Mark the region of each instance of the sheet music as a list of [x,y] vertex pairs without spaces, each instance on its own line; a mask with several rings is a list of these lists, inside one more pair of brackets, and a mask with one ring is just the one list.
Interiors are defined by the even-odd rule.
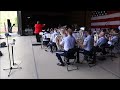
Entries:
[[45,33],[41,32],[40,31],[39,35],[43,35]]

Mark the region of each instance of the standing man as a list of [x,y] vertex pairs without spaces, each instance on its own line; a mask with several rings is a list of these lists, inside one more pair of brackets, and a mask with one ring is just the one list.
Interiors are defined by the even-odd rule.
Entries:
[[34,33],[36,34],[36,38],[37,42],[40,42],[39,33],[42,32],[42,28],[46,25],[44,24],[40,24],[40,22],[38,20],[36,25],[35,23],[35,27],[34,25],[35,29]]

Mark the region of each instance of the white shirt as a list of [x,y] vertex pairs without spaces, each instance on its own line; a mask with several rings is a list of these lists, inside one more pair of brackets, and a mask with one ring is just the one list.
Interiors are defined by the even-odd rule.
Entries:
[[106,43],[107,41],[108,40],[104,37],[100,37],[97,41],[97,42],[96,46],[100,46]]
[[75,39],[78,40],[76,39],[80,38],[80,36],[79,32],[73,32],[73,34],[72,34]]
[[51,40],[52,42],[56,42],[56,37],[60,34],[56,32],[54,32],[51,36]]
[[70,49],[74,48],[75,44],[75,38],[72,36],[68,35],[67,37],[64,37],[60,43],[60,45],[64,45],[64,50],[67,51]]
[[43,40],[44,41],[49,41],[49,40],[45,38],[49,38],[48,35],[50,33],[44,32],[43,36],[42,34]]
[[113,45],[118,42],[118,37],[117,36],[113,36],[111,39],[111,41],[108,41],[108,44]]
[[90,35],[89,35],[84,39],[83,46],[84,44],[84,48],[86,51],[90,51],[94,45],[94,38]]

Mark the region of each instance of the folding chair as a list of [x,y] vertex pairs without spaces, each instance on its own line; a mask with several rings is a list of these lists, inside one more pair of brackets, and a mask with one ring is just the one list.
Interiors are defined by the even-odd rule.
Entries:
[[[67,67],[67,71],[78,70],[79,69],[77,63],[77,48],[72,48],[74,49],[71,49],[68,51],[66,56],[64,56],[64,61]],[[76,68],[74,69],[69,69],[69,66],[72,65],[76,66]]]
[[[96,64],[96,48],[94,47],[90,50],[92,51],[83,52],[85,51],[79,53],[83,53],[84,57],[83,61],[81,61],[81,65],[85,59],[85,61],[87,61],[88,66],[91,67],[95,66]],[[90,64],[89,61],[93,61],[94,59],[95,63],[94,64]]]

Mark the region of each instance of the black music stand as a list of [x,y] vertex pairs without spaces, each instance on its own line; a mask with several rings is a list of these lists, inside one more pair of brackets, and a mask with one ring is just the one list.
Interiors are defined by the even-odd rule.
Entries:
[[[10,51],[8,39],[9,35],[9,33],[6,33],[5,35],[7,39],[8,52],[9,55],[10,67],[11,68],[5,69],[2,70],[10,70],[9,75],[8,73],[8,78],[11,74],[12,69],[21,69],[23,68],[18,66],[17,68],[12,67],[15,65],[16,65],[18,64],[14,63],[14,56],[13,49],[13,45],[12,46],[12,54],[13,66],[11,64],[12,64],[12,62],[10,56]],[[15,44],[15,40],[13,40],[14,43],[12,43]]]

